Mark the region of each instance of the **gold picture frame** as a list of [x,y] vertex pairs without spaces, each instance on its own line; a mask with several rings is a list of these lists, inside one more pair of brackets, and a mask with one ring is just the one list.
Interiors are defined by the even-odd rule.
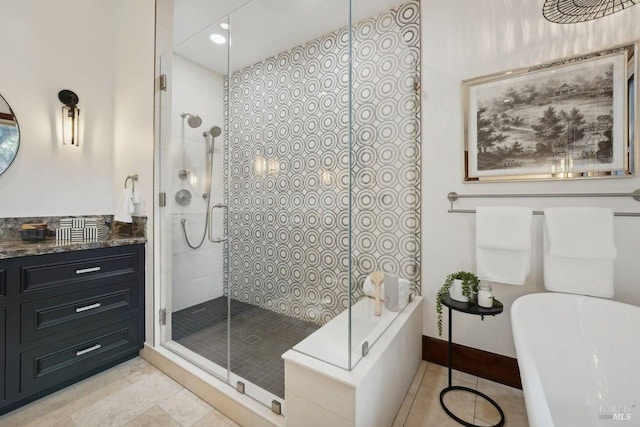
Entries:
[[464,121],[464,182],[492,182],[526,180],[545,180],[634,176],[637,152],[638,124],[634,112],[638,110],[638,99],[635,78],[638,70],[638,42],[530,67],[462,81]]

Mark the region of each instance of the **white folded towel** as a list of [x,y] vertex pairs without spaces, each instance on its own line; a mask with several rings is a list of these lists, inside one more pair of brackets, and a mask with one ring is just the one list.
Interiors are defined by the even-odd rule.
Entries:
[[[411,291],[411,282],[405,278],[399,277],[398,279],[399,299],[401,306],[407,302]],[[370,278],[370,274],[366,276],[363,286],[363,290],[364,294],[370,297],[375,298],[375,288]],[[380,288],[380,296],[381,300],[384,300],[384,282]]]
[[476,211],[476,247],[492,249],[527,251],[531,251],[532,209],[525,207],[478,207]]
[[478,277],[482,280],[515,285],[523,285],[530,270],[531,257],[532,210],[526,207],[477,207],[476,212],[476,268]]
[[126,223],[132,223],[132,219],[131,215],[135,212],[135,207],[133,199],[134,196],[131,188],[125,188],[121,193],[117,203],[116,209],[113,220]]
[[602,259],[615,259],[617,255],[614,239],[613,228],[613,212],[607,208],[550,208],[544,209],[545,223],[549,247],[549,255],[554,256],[571,258]]
[[147,216],[146,207],[146,201],[141,191],[139,189],[133,192],[132,199],[134,210],[131,215],[138,216]]
[[547,290],[602,297],[613,297],[614,289],[613,261],[617,255],[613,234],[613,213],[607,208],[550,208],[544,210],[545,216],[543,239],[544,284]]

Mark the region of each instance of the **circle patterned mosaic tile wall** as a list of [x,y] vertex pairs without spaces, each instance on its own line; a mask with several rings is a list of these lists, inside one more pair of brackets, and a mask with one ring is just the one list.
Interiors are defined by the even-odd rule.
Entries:
[[[348,307],[348,244],[351,236],[354,301],[363,296],[362,287],[366,275],[378,269],[408,278],[414,283],[414,292],[419,294],[420,284],[420,64],[419,2],[413,1],[353,25],[352,88],[351,100],[349,95],[349,32],[342,29],[235,72],[225,82],[225,171],[225,196],[229,208],[227,222],[230,240],[225,252],[225,288],[233,298],[307,321],[324,324]],[[352,141],[349,137],[349,101],[352,105]],[[349,217],[350,196],[353,214]]]

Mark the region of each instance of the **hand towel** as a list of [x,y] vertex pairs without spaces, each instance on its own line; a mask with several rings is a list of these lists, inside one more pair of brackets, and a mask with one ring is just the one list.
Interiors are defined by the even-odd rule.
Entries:
[[131,199],[133,204],[134,210],[131,215],[138,216],[147,216],[146,209],[146,201],[141,191],[137,189],[133,194]]
[[614,296],[614,284],[613,261],[617,254],[613,234],[613,214],[610,209],[594,208],[550,208],[544,210],[545,216],[543,238],[544,283],[546,290],[609,298]]
[[135,206],[133,202],[133,196],[132,189],[126,187],[121,193],[117,203],[116,209],[113,220],[126,223],[132,223],[132,219],[131,215],[135,212]]
[[478,277],[482,280],[515,285],[523,285],[530,270],[531,258],[532,209],[524,207],[477,207],[476,212],[476,268]]
[[[411,292],[411,283],[407,278],[398,277],[398,293],[399,307],[401,308],[407,304],[409,296]],[[375,288],[371,280],[369,274],[365,279],[363,286],[363,290],[364,294],[370,297],[375,298]],[[380,288],[380,292],[381,298],[384,301],[385,290],[384,281]],[[387,276],[385,272],[385,281]]]
[[544,208],[545,224],[549,246],[549,255],[560,257],[587,259],[615,259],[617,255],[614,239],[613,228],[613,212],[607,208],[571,208]]

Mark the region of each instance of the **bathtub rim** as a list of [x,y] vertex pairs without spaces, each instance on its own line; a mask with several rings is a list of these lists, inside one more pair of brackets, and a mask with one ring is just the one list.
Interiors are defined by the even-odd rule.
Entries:
[[[363,359],[362,346],[364,342],[368,342],[369,348],[374,348],[395,322],[408,310],[412,310],[413,304],[419,296],[413,296],[412,302],[407,303],[397,311],[390,311],[383,307],[381,316],[374,316],[374,298],[365,296],[353,304],[350,308],[346,309],[314,332],[289,349],[345,371],[353,371]],[[356,328],[359,319],[364,324],[365,329]],[[351,354],[349,359],[349,340],[351,340]],[[349,319],[351,319],[351,333],[349,329]],[[337,344],[337,346],[327,345],[327,343]],[[363,333],[357,334],[356,329]],[[327,349],[336,350],[328,352]]]
[[609,307],[614,306],[621,306],[631,310],[640,310],[639,306],[602,297],[593,296],[563,292],[543,291],[522,295],[513,302],[510,311],[510,317],[519,370],[522,382],[522,386],[530,427],[551,427],[555,426],[551,412],[534,358],[525,356],[532,353],[532,346],[523,334],[518,335],[517,331],[524,327],[525,320],[520,312],[521,308],[524,304],[534,304],[543,307],[548,299],[559,299],[567,302],[594,301]]
[[415,296],[411,302],[399,313],[385,330],[375,346],[372,347],[368,355],[362,358],[361,361],[350,370],[348,370],[304,353],[291,349],[284,353],[282,357],[285,361],[295,364],[350,387],[355,387],[361,380],[364,374],[380,357],[383,351],[402,327],[416,310],[422,310],[423,304],[423,296]]
[[516,299],[512,305],[510,311],[510,315],[512,326],[512,331],[516,352],[518,367],[520,374],[527,415],[530,427],[543,426],[555,427],[542,385],[535,360],[531,357],[524,357],[531,352],[531,347],[517,330],[522,327],[520,323],[524,321],[519,315],[519,307],[523,304],[522,300],[535,294],[527,294]]

